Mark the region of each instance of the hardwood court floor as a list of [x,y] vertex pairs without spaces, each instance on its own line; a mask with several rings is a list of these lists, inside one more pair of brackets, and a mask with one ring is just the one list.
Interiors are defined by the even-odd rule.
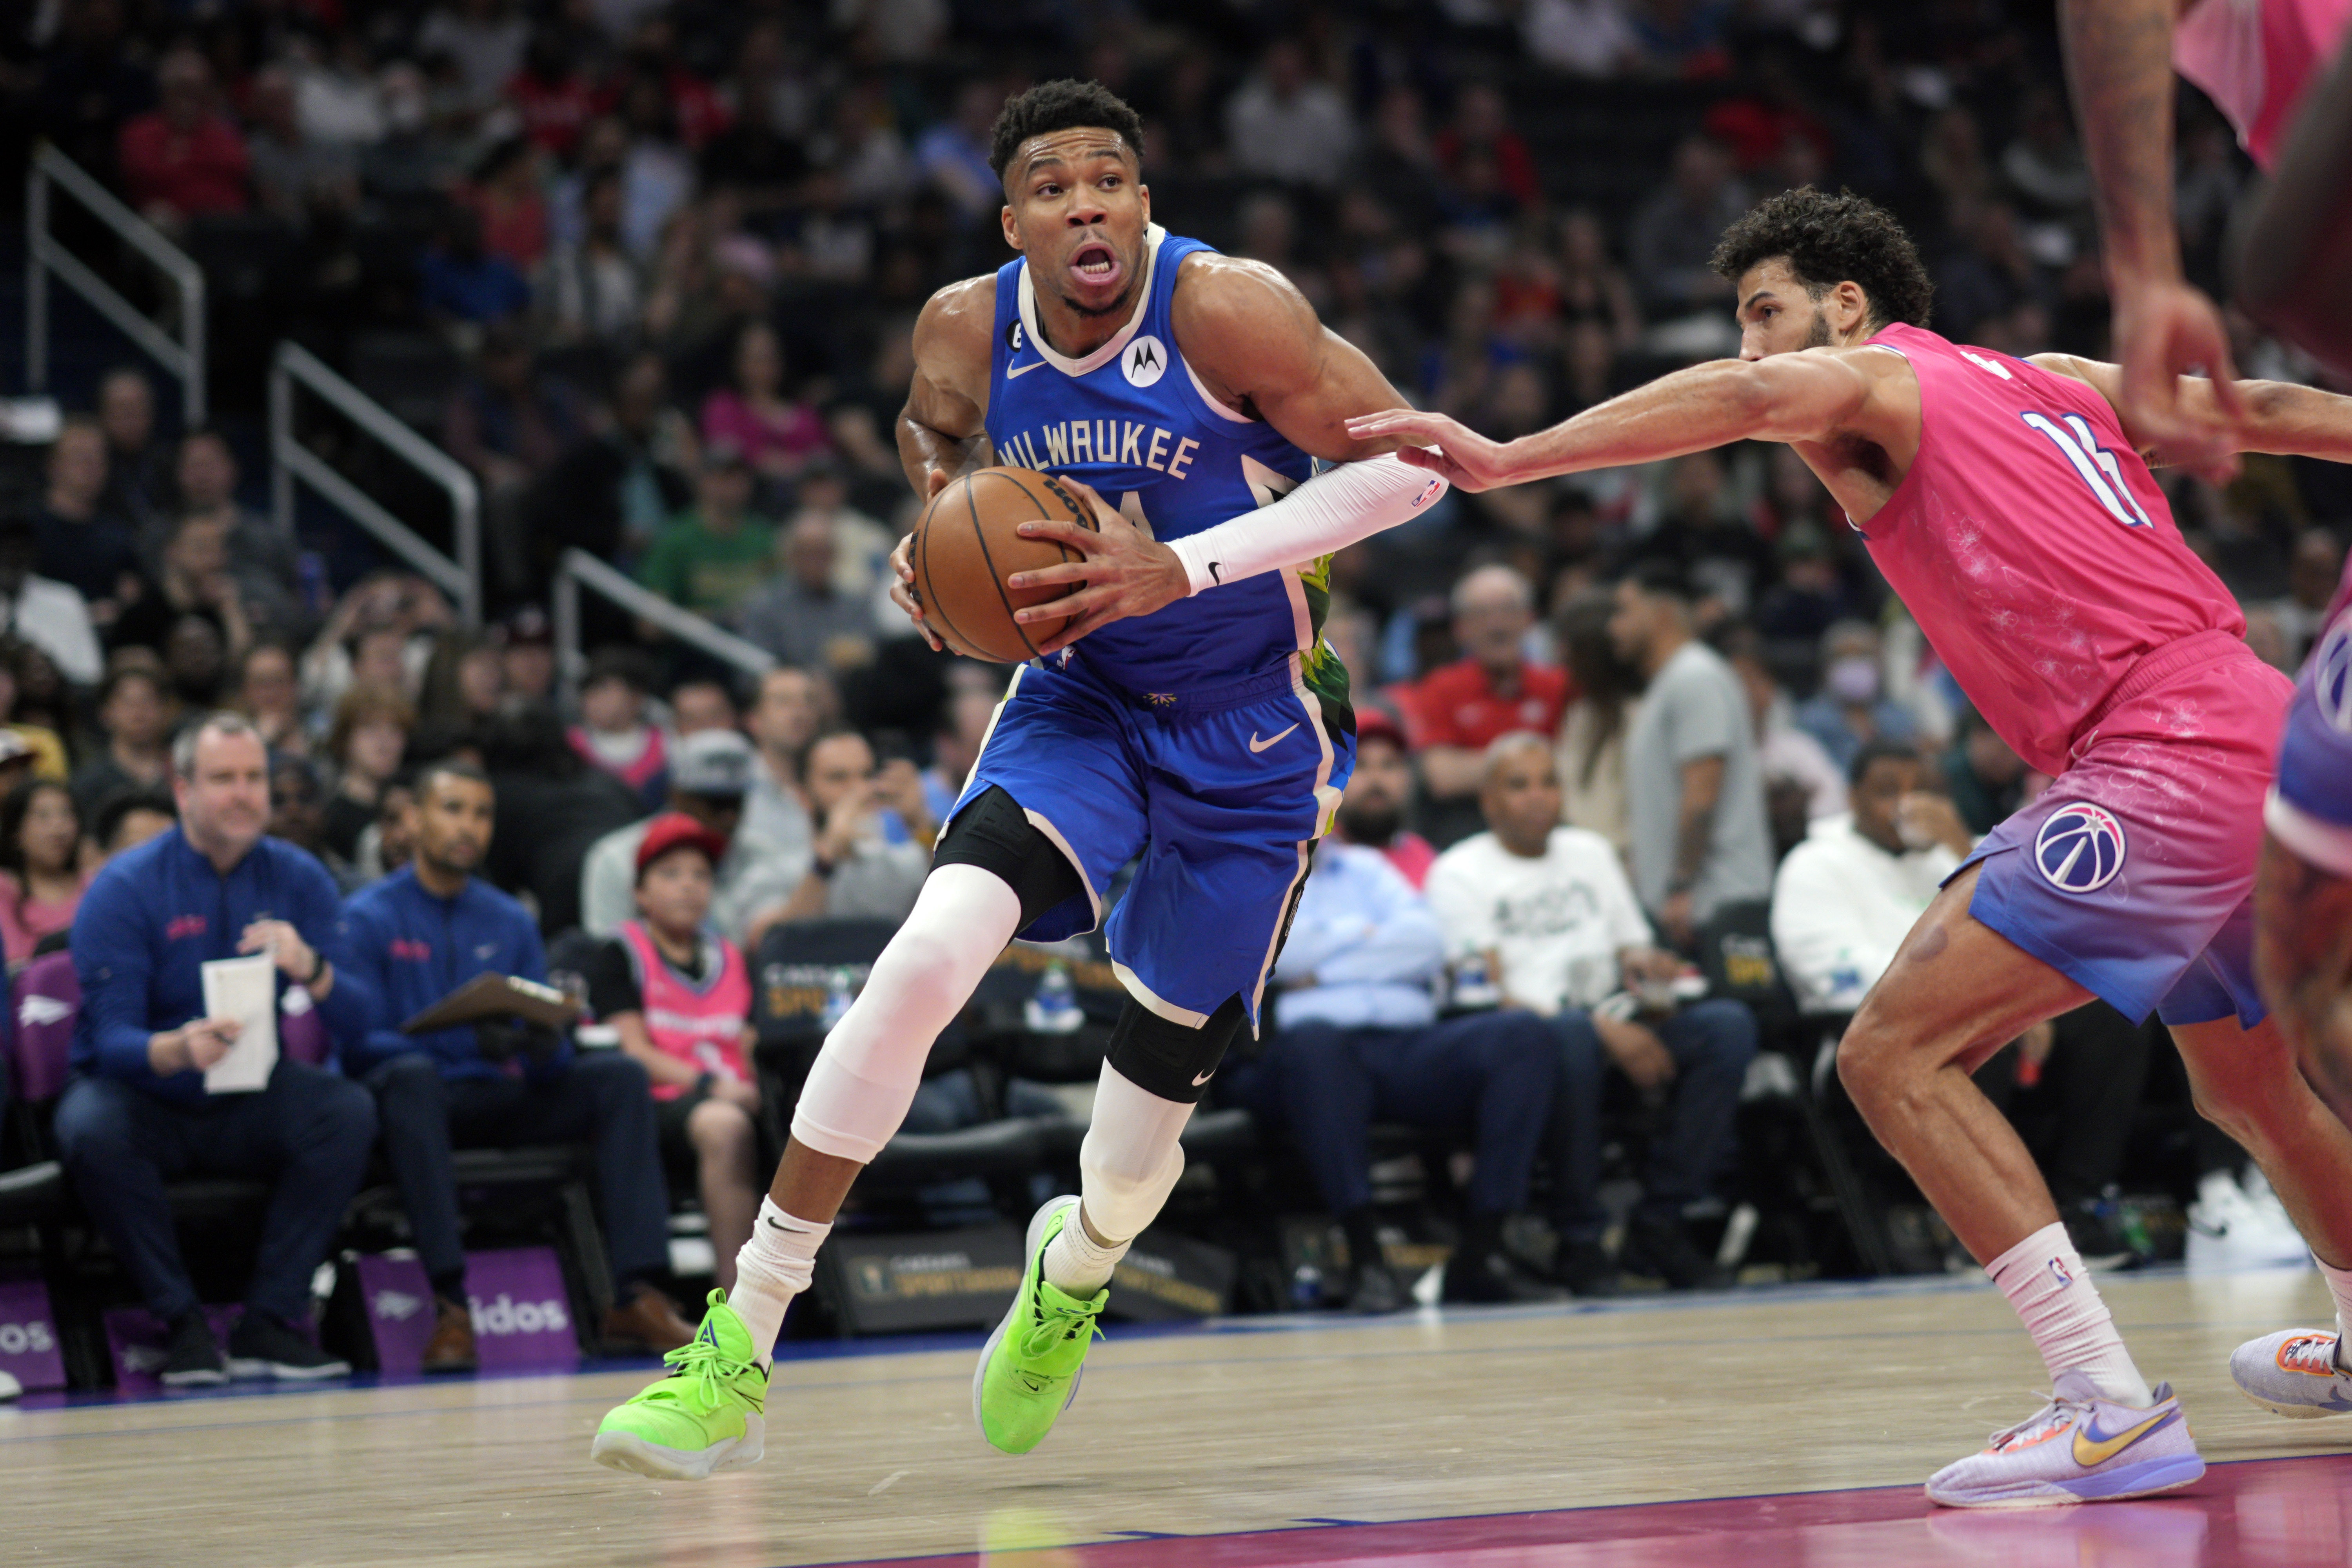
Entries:
[[[2342,1563],[2352,1552],[2352,1458],[2229,1466],[2352,1452],[2352,1422],[2286,1422],[2250,1405],[2229,1384],[2225,1359],[2243,1337],[2327,1315],[2319,1278],[2305,1270],[2206,1279],[2124,1277],[2104,1289],[2145,1370],[2179,1385],[2212,1473],[2193,1501],[1932,1519],[1916,1489],[1930,1471],[2036,1407],[2041,1366],[1997,1293],[1958,1281],[1759,1290],[1723,1298],[1416,1316],[1365,1322],[1269,1319],[1180,1333],[1118,1332],[1095,1351],[1081,1397],[1043,1449],[1019,1460],[983,1449],[971,1426],[968,1392],[975,1346],[815,1355],[778,1363],[763,1463],[701,1485],[654,1484],[587,1463],[587,1442],[602,1412],[646,1380],[644,1370],[0,1410],[0,1536],[10,1568],[26,1564],[665,1564],[745,1568],[926,1556],[1039,1565],[1370,1562],[1517,1564],[1958,1563]],[[1638,1521],[1657,1541],[1612,1544]],[[1863,1535],[1800,1538],[1822,1521]]]

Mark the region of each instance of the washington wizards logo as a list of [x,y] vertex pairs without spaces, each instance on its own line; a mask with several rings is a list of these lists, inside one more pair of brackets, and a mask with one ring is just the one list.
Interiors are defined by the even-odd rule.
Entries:
[[2347,616],[2327,633],[2311,664],[2315,700],[2323,718],[2339,732],[2352,734],[2352,616]]
[[2074,802],[2058,808],[2042,825],[2032,846],[2035,861],[2044,878],[2060,890],[2072,894],[2088,894],[2106,886],[2119,873],[2126,854],[2126,834],[2119,819],[2105,809],[2087,802]]

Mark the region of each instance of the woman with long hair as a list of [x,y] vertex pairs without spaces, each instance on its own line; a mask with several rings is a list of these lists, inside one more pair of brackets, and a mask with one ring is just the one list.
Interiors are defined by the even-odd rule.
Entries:
[[69,930],[87,880],[79,864],[80,823],[71,795],[63,784],[37,776],[21,782],[0,799],[0,947],[11,970],[28,960],[43,936]]
[[1557,760],[1563,794],[1562,821],[1602,835],[1624,856],[1629,846],[1624,745],[1637,701],[1638,676],[1614,648],[1607,630],[1614,602],[1607,591],[1590,590],[1570,600],[1559,613],[1558,632],[1564,658],[1579,695],[1564,712],[1557,743]]
[[814,406],[785,395],[785,361],[777,334],[767,323],[754,321],[741,328],[736,341],[730,385],[711,392],[702,409],[702,435],[706,445],[727,445],[738,450],[762,479],[772,482],[793,479],[811,456],[830,449],[830,436]]

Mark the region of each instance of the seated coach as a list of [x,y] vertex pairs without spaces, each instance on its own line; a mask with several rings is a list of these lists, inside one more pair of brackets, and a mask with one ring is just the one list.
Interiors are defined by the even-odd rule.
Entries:
[[[266,748],[243,716],[217,712],[178,737],[170,761],[180,824],[110,860],[82,897],[70,945],[83,999],[71,1050],[75,1075],[57,1109],[55,1137],[82,1202],[125,1265],[148,1308],[170,1328],[162,1381],[172,1387],[218,1384],[236,1373],[299,1379],[341,1375],[349,1367],[310,1344],[310,1280],[362,1175],[377,1123],[367,1094],[342,1078],[280,1055],[260,1091],[208,1093],[204,1072],[227,1055],[241,1031],[236,1019],[206,1016],[201,965],[267,950],[276,962],[279,1019],[315,1008],[336,1040],[354,1039],[366,1020],[356,990],[341,984],[334,961],[336,889],[314,857],[263,835],[270,812]],[[199,1306],[178,1246],[164,1183],[189,1174],[251,1177],[273,1186],[244,1310],[224,1355]]]
[[599,1211],[610,1256],[615,1304],[603,1322],[604,1336],[666,1352],[690,1340],[693,1331],[652,1281],[667,1264],[667,1192],[659,1162],[654,1110],[645,1067],[622,1053],[577,1054],[558,1033],[507,1022],[467,1025],[411,1036],[398,1026],[484,973],[546,981],[545,953],[535,921],[517,900],[474,876],[490,846],[495,800],[489,779],[469,764],[441,763],[421,771],[410,809],[411,863],[351,897],[342,909],[342,949],[371,1014],[345,1061],[374,1095],[389,1158],[436,1300],[436,1329],[425,1352],[425,1371],[467,1371],[476,1362],[451,1149],[577,1141],[593,1145]]

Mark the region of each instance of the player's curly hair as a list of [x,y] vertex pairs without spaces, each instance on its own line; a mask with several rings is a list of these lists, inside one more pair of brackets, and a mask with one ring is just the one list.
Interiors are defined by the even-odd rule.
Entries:
[[1807,185],[1762,200],[1726,230],[1711,259],[1712,269],[1734,283],[1751,268],[1782,257],[1814,300],[1843,280],[1859,284],[1869,300],[1874,328],[1899,321],[1924,328],[1929,321],[1933,284],[1910,237],[1889,211],[1847,189],[1835,196]]
[[1140,117],[1130,106],[1098,82],[1063,79],[1039,84],[1008,100],[992,126],[990,165],[1000,180],[1021,145],[1033,137],[1071,128],[1106,128],[1117,132],[1133,150],[1139,163],[1144,151],[1144,131]]

